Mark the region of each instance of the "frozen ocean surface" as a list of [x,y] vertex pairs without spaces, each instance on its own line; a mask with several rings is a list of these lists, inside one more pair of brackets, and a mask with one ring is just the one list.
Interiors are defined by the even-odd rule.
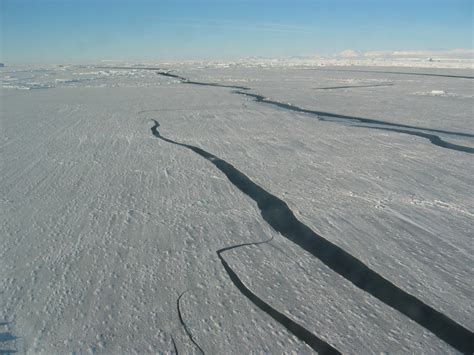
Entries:
[[474,323],[473,289],[474,155],[474,73],[473,69],[340,67],[178,64],[116,65],[10,67],[0,68],[1,146],[0,351],[26,353],[314,353],[449,353],[472,352]]

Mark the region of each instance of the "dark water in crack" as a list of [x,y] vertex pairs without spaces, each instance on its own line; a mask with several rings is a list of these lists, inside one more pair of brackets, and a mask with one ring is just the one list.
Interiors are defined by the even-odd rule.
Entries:
[[183,84],[187,84],[205,86],[217,87],[230,88],[242,90],[250,90],[250,88],[242,86],[227,85],[223,84],[212,83],[208,83],[192,81],[185,81],[187,82],[183,82]]
[[117,66],[97,66],[94,68],[103,69],[118,69],[123,70],[121,69],[130,70],[150,70],[155,71],[160,70],[164,70],[164,68],[154,67],[135,67]]
[[[423,130],[428,132],[465,137],[474,138],[474,134],[461,132],[441,130],[394,123],[378,120],[319,111],[306,109],[296,106],[268,99],[261,95],[238,91],[234,91],[233,93],[250,97],[259,103],[263,103],[275,106],[281,109],[302,113],[314,115],[321,121],[340,122],[352,122],[376,125],[378,129],[416,136],[427,139],[433,144],[439,147],[456,151],[472,154],[474,150],[473,148],[447,142],[438,136],[430,134],[414,131],[410,131],[405,129]],[[159,71],[163,69],[152,67],[143,67],[139,68],[133,67],[103,67],[103,68],[126,69],[134,69],[155,70],[158,75],[174,78],[179,80],[184,84],[217,87],[230,88],[240,90],[250,90],[250,88],[242,86],[238,86],[192,81],[182,76],[168,72]],[[358,72],[412,75],[434,76],[456,78],[474,79],[474,77],[423,73],[394,72],[376,71],[352,70],[322,69],[314,69],[318,70]],[[316,89],[323,90],[358,87],[365,87],[388,86],[393,84],[346,86],[322,88],[314,88]],[[354,125],[353,127],[366,128],[373,128],[375,127],[361,126]]]
[[381,87],[385,87],[392,86],[395,84],[374,84],[370,85],[361,85],[343,86],[326,87],[318,88],[314,88],[312,89],[319,90],[331,90],[338,89],[357,88],[366,88]]
[[169,77],[177,79],[183,81],[183,82],[188,80],[187,78],[180,76],[176,74],[173,74],[169,72],[158,72],[158,70],[156,74],[159,75],[167,77]]
[[293,334],[309,346],[320,354],[341,354],[340,352],[305,328],[298,324],[282,313],[278,311],[260,298],[247,287],[245,285],[225,260],[221,254],[226,251],[246,246],[254,246],[263,244],[271,241],[272,238],[266,241],[251,243],[244,243],[224,248],[217,250],[217,254],[225,270],[234,284],[242,294],[258,307],[269,315],[276,321],[282,325]]
[[351,72],[358,73],[356,72],[365,73],[375,73],[384,74],[405,75],[424,76],[437,77],[453,78],[464,79],[474,79],[474,76],[469,76],[455,75],[445,74],[427,73],[405,72],[388,71],[368,70],[345,69],[313,68],[312,70],[324,71],[345,72]]
[[[438,136],[421,132],[406,130],[408,129],[421,130],[436,133],[474,138],[474,134],[459,132],[433,129],[408,125],[394,123],[378,120],[352,116],[336,114],[327,112],[306,109],[296,106],[268,99],[261,95],[238,91],[234,91],[233,93],[247,96],[253,98],[256,102],[263,103],[275,106],[281,109],[307,114],[316,115],[319,120],[335,122],[342,121],[363,123],[377,125],[379,130],[384,130],[426,138],[433,144],[442,148],[448,149],[471,154],[474,153],[474,148],[468,147],[447,142]],[[183,84],[190,84],[194,85],[230,88],[245,90],[250,90],[250,88],[238,86],[234,86],[203,82],[191,81],[181,76],[169,73],[157,72],[158,75],[169,76],[181,80]],[[374,85],[345,86],[322,88],[314,88],[321,90],[361,87],[369,87],[390,86],[394,84],[376,84]],[[352,126],[362,128],[373,128],[365,126]],[[394,129],[396,128],[407,128],[405,129]],[[443,75],[434,75],[437,76],[445,76]]]
[[253,98],[257,102],[275,106],[283,109],[307,114],[316,115],[320,120],[337,119],[342,121],[380,125],[398,128],[405,128],[421,130],[438,133],[474,138],[474,134],[461,132],[441,130],[415,126],[393,123],[380,120],[338,114],[301,108],[295,105],[287,104],[281,102],[268,99],[261,95],[244,92],[235,92],[235,93]]
[[464,137],[474,138],[474,134],[460,132],[440,130],[387,122],[384,121],[344,115],[305,109],[297,106],[268,99],[261,95],[236,91],[235,93],[253,98],[256,102],[270,105],[287,110],[316,116],[318,120],[333,122],[342,122],[346,123],[351,122],[362,123],[374,125],[378,127],[357,125],[352,125],[352,127],[367,128],[376,128],[380,130],[385,130],[399,133],[412,135],[428,139],[433,144],[443,148],[468,153],[472,153],[474,152],[473,148],[450,143],[445,141],[438,136],[421,132],[408,130],[403,128],[433,132]]
[[[431,134],[403,129],[390,128],[390,127],[414,129],[415,130],[422,130],[430,132],[474,138],[474,134],[467,133],[433,129],[394,123],[378,120],[352,116],[343,115],[326,112],[305,109],[297,106],[268,99],[261,95],[238,91],[234,91],[233,93],[247,96],[252,98],[257,102],[277,106],[278,108],[306,114],[316,115],[319,120],[335,122],[342,121],[354,122],[378,125],[378,129],[416,136],[427,139],[433,144],[443,148],[471,154],[474,153],[474,148],[468,147],[447,142],[438,136]],[[238,86],[234,86],[203,82],[191,81],[181,76],[175,74],[160,72],[156,74],[172,77],[178,79],[184,84],[230,88],[245,90],[250,90],[250,88]],[[394,84],[377,84],[375,85],[345,86],[322,88],[314,88],[321,90],[362,87],[369,87],[390,86]],[[374,128],[369,126],[358,126],[354,125],[353,127],[366,128]]]
[[372,270],[362,262],[315,232],[298,220],[285,202],[270,193],[255,183],[232,165],[212,154],[196,146],[180,143],[161,136],[158,130],[159,123],[153,119],[154,125],[151,129],[152,134],[163,141],[189,149],[209,161],[224,174],[233,185],[256,202],[263,218],[273,229],[321,261],[328,267],[360,289],[368,293],[382,302],[413,320],[462,353],[474,353],[474,334],[469,330],[400,288]]
[[421,132],[392,128],[388,128],[365,126],[360,126],[354,125],[354,127],[361,127],[370,129],[374,129],[386,131],[390,131],[410,135],[416,136],[428,139],[433,144],[437,146],[449,149],[463,152],[467,153],[474,154],[474,148],[459,145],[444,141],[438,136]]
[[226,85],[224,84],[212,83],[193,81],[181,76],[167,72],[157,72],[157,74],[162,76],[171,77],[180,80],[184,84],[203,86],[229,88],[241,90],[250,90],[250,88],[242,86]]

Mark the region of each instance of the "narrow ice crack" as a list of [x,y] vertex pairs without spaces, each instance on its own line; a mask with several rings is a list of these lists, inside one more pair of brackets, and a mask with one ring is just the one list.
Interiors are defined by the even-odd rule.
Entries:
[[474,334],[469,330],[440,312],[400,288],[371,269],[361,261],[312,230],[302,222],[298,220],[285,202],[267,191],[255,183],[232,165],[212,154],[195,146],[177,142],[161,135],[158,129],[159,123],[153,119],[154,124],[151,131],[154,136],[166,142],[189,149],[209,161],[224,174],[233,185],[256,202],[263,218],[273,229],[318,259],[335,272],[357,287],[416,322],[459,351],[465,353],[474,353]]
[[177,310],[180,322],[189,338],[191,341],[202,354],[205,355],[205,353],[203,350],[194,339],[191,332],[184,321],[182,314],[180,302],[182,298],[189,290],[186,290],[181,293],[177,299],[176,303],[177,305]]
[[171,336],[171,338],[175,354],[178,355],[179,355],[178,350],[176,344],[176,343],[173,336]]
[[[282,109],[316,116],[318,120],[323,121],[345,123],[355,122],[365,124],[376,125],[378,130],[383,130],[406,134],[428,139],[434,145],[443,148],[471,154],[474,153],[474,148],[468,147],[447,142],[438,136],[416,131],[420,130],[428,132],[474,138],[474,134],[459,132],[427,128],[389,122],[379,120],[360,117],[344,115],[327,112],[305,109],[292,104],[280,102],[266,98],[261,95],[248,92],[251,88],[244,87],[192,81],[184,77],[167,72],[157,71],[158,75],[166,76],[175,78],[179,80],[184,84],[191,84],[205,86],[232,88],[245,91],[233,91],[232,93],[253,98],[255,102],[262,103],[275,106]],[[389,86],[394,84],[374,84],[376,85],[346,86],[327,88],[320,88],[321,90],[342,88],[355,87],[366,87]],[[351,127],[366,128],[375,128],[371,126],[357,125],[351,125]],[[416,74],[420,76],[425,74]],[[407,129],[416,130],[411,131]]]
[[366,88],[383,87],[392,86],[395,84],[389,83],[385,84],[375,84],[359,85],[339,86],[330,87],[312,88],[315,90],[328,90],[343,89],[362,88]]
[[311,70],[327,71],[345,72],[375,73],[383,74],[406,75],[420,76],[437,77],[452,78],[461,79],[474,79],[474,76],[453,75],[445,74],[426,73],[410,72],[398,72],[390,71],[368,70],[346,69],[316,68]]
[[432,144],[440,147],[458,151],[467,153],[474,154],[474,147],[470,147],[459,145],[452,143],[446,141],[440,138],[439,136],[422,132],[406,130],[402,129],[377,127],[369,126],[353,125],[353,127],[361,127],[369,129],[373,129],[406,134],[428,139]]
[[319,338],[308,330],[271,306],[260,298],[246,286],[229,265],[221,254],[226,251],[246,246],[256,246],[270,242],[274,238],[272,237],[269,239],[261,242],[245,243],[240,244],[220,249],[216,252],[223,266],[229,277],[238,290],[254,304],[291,332],[294,335],[320,354],[341,354],[341,353],[323,340]]
[[[440,133],[465,137],[474,138],[474,134],[432,129],[426,128],[393,123],[370,119],[351,116],[341,115],[330,113],[305,109],[291,104],[286,104],[281,102],[268,99],[261,95],[244,92],[235,91],[234,93],[251,97],[257,102],[272,105],[282,109],[316,116],[318,120],[332,122],[354,122],[375,125],[377,126],[361,125],[349,125],[353,127],[383,130],[421,137],[427,139],[433,144],[440,147],[448,149],[472,154],[474,152],[474,148],[468,147],[447,142],[436,135],[417,131],[415,130],[424,130],[424,131]],[[407,130],[409,129],[412,129],[416,131]]]
[[[247,96],[253,98],[257,102],[275,106],[281,109],[313,115],[315,115],[320,121],[339,122],[345,123],[352,122],[374,125],[378,127],[359,125],[351,125],[351,127],[366,128],[376,128],[380,130],[384,130],[426,138],[433,144],[439,147],[452,150],[471,154],[474,153],[474,148],[451,143],[445,141],[438,136],[416,131],[410,131],[406,129],[420,130],[428,132],[465,137],[474,138],[474,134],[468,133],[451,131],[427,128],[389,122],[379,120],[312,110],[302,108],[295,105],[272,100],[268,99],[261,95],[247,92],[250,88],[242,86],[225,85],[223,84],[194,81],[180,75],[171,73],[171,71],[163,71],[164,69],[152,67],[107,67],[117,69],[139,69],[156,71],[156,74],[177,79],[183,84],[217,87],[230,88],[244,91],[234,91],[231,93]],[[441,77],[470,79],[474,79],[474,77],[466,76],[420,73],[396,72],[373,71],[353,70],[343,70],[345,71],[410,75],[430,76]],[[388,86],[393,84],[376,84],[374,85],[346,86],[322,88],[314,88],[322,90],[357,87],[365,87]]]

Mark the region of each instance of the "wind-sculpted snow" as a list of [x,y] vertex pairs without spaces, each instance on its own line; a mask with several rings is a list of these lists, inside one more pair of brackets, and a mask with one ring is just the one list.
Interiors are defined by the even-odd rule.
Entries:
[[[317,120],[335,122],[353,122],[377,125],[377,129],[392,131],[399,133],[413,135],[429,139],[432,144],[444,148],[457,151],[469,153],[474,153],[473,148],[463,146],[450,143],[443,140],[438,136],[415,131],[410,131],[400,128],[406,128],[425,131],[465,137],[474,138],[474,134],[467,133],[433,129],[427,128],[394,123],[371,119],[352,116],[342,115],[326,112],[312,110],[301,108],[297,106],[268,99],[261,95],[236,91],[235,93],[253,98],[256,102],[263,103],[275,106],[281,109],[308,114],[317,116]],[[376,128],[372,126],[361,126],[359,125],[355,127],[366,128]]]
[[324,263],[324,264],[357,287],[413,320],[459,351],[471,354],[474,350],[474,334],[469,330],[400,288],[372,270],[362,262],[312,230],[302,222],[298,220],[285,202],[267,191],[255,183],[232,165],[212,154],[195,146],[177,142],[162,136],[158,131],[159,123],[154,119],[154,125],[151,129],[153,135],[163,141],[189,149],[209,161],[225,174],[229,181],[241,191],[256,202],[263,218],[273,229]]
[[[458,345],[474,333],[472,313],[472,198],[466,193],[474,183],[473,155],[436,146],[438,137],[457,145],[474,147],[473,138],[415,129],[327,117],[290,111],[231,91],[261,94],[276,102],[293,103],[301,108],[471,134],[471,80],[427,77],[323,72],[299,68],[215,67],[204,64],[149,64],[142,66],[112,63],[125,69],[98,69],[94,66],[55,66],[49,71],[35,65],[23,72],[8,68],[0,72],[0,85],[52,85],[48,90],[0,89],[3,99],[0,147],[3,153],[0,188],[0,268],[2,272],[0,304],[0,353],[201,353],[189,336],[207,353],[315,353],[308,344],[317,337],[342,353],[460,353],[422,325],[387,304],[347,280],[301,246],[307,240],[301,222],[311,229],[309,241],[324,244],[313,233],[319,234],[392,283],[385,291],[398,298],[394,285],[470,331],[460,331],[449,324],[438,332]],[[210,155],[160,140],[151,134],[151,117],[163,124],[157,128],[167,138],[205,149]],[[394,83],[386,88],[321,91],[313,88]],[[252,91],[185,83],[186,77],[201,83],[249,86]],[[435,73],[467,75],[471,72],[439,71]],[[332,257],[335,264],[345,263],[335,252]],[[133,119],[138,111],[145,127]],[[435,328],[439,313],[429,320]],[[347,270],[361,273],[348,262]],[[160,70],[176,77],[156,75]]]

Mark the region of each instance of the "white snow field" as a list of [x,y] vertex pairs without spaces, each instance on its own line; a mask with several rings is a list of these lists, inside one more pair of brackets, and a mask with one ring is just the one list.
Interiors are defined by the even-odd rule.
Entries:
[[337,67],[159,64],[133,68],[129,63],[114,67],[94,66],[6,67],[1,69],[0,296],[0,351],[5,352],[57,354],[178,353],[232,354],[255,353],[280,353],[435,354],[472,352],[474,324],[473,230],[474,214],[474,73],[473,69]]

